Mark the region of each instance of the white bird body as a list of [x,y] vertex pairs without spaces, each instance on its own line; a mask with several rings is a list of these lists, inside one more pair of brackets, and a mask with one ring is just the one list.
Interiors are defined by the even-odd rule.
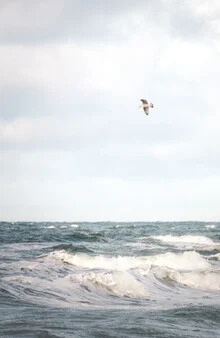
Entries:
[[146,115],[150,114],[149,113],[149,108],[154,108],[154,105],[151,103],[147,103],[149,102],[145,99],[141,99],[142,103],[139,107],[140,108],[142,107]]

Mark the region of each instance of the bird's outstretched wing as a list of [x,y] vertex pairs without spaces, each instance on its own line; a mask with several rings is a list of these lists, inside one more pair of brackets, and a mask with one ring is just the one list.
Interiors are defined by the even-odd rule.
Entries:
[[148,104],[148,101],[145,99],[140,99],[140,102],[141,100],[143,104]]
[[150,114],[149,113],[149,107],[145,107],[143,108],[146,115]]

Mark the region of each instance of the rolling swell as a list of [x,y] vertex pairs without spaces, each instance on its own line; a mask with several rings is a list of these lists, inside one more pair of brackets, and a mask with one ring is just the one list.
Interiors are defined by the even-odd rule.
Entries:
[[100,335],[120,337],[132,336],[173,337],[197,337],[219,336],[220,253],[218,235],[220,224],[190,223],[125,223],[45,223],[31,223],[1,224],[5,228],[4,241],[0,248],[1,253],[0,296],[1,303],[0,312],[3,324],[0,328],[3,336],[34,336],[43,332],[49,336],[57,335],[61,337],[82,336],[96,337]]
[[68,238],[72,241],[79,241],[96,242],[105,242],[105,236],[104,232],[93,232],[89,233],[85,232],[76,232],[74,233],[69,235]]
[[64,244],[59,244],[61,245],[52,246],[50,249],[50,250],[57,251],[63,250],[67,252],[74,253],[86,253],[90,254],[94,253],[94,251],[90,249],[89,250],[86,246],[82,245]]

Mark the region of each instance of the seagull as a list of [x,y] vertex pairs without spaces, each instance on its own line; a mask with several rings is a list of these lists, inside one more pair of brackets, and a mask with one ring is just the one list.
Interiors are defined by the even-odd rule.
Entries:
[[139,100],[143,102],[142,103],[139,107],[139,108],[143,107],[143,109],[146,115],[150,114],[149,113],[149,108],[154,108],[154,105],[151,103],[147,103],[149,102],[145,99],[141,99]]

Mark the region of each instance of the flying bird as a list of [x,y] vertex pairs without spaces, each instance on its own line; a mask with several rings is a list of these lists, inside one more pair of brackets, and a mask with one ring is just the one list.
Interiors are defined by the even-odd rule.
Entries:
[[154,105],[151,103],[147,103],[149,102],[145,99],[140,99],[141,102],[142,100],[142,104],[138,107],[140,108],[142,107],[146,115],[150,114],[149,113],[149,108],[154,108]]

